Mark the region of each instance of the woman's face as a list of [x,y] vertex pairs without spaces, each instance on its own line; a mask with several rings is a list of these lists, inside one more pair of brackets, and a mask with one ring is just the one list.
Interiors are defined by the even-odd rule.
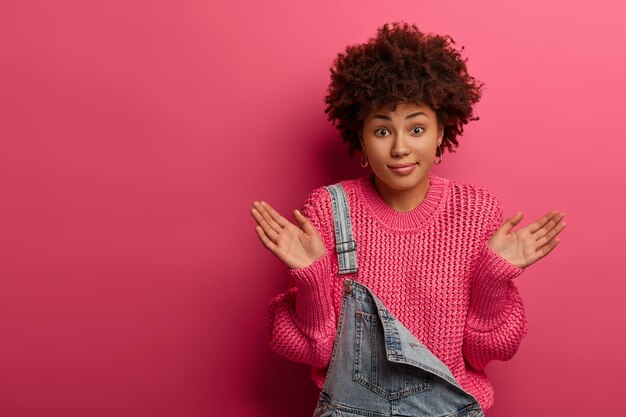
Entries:
[[436,148],[441,143],[443,136],[443,128],[439,126],[435,112],[428,105],[402,102],[397,104],[395,112],[385,107],[374,110],[366,116],[363,125],[361,142],[370,165],[377,179],[377,184],[381,193],[385,197],[384,193],[391,194],[397,193],[406,194],[426,192],[428,185],[428,173],[436,158]]

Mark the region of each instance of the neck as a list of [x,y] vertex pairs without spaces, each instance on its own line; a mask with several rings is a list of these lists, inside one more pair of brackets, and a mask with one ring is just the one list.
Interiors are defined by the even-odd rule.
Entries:
[[390,207],[396,211],[401,212],[408,212],[414,210],[424,199],[431,184],[427,175],[416,187],[406,190],[397,190],[389,187],[381,181],[374,174],[374,183],[377,190],[384,202]]

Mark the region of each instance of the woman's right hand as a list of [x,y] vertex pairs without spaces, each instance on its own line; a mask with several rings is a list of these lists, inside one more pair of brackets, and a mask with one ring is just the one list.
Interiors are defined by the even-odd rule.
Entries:
[[264,201],[254,201],[251,213],[257,223],[256,232],[263,245],[287,265],[290,269],[298,269],[307,267],[324,254],[326,249],[322,239],[318,232],[304,215],[298,210],[294,210],[294,217],[300,226],[295,225],[283,217]]

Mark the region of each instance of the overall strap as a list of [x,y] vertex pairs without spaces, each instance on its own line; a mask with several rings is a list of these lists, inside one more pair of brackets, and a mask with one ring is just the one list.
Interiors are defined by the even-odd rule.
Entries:
[[344,189],[340,184],[333,184],[326,187],[330,194],[335,228],[336,248],[339,268],[338,273],[343,274],[356,273],[358,269],[356,253],[356,242],[353,238],[352,229],[348,199]]

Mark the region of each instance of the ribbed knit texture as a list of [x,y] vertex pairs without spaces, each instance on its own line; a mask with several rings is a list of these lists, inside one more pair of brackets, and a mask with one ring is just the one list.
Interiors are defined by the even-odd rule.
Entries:
[[449,368],[459,383],[478,400],[485,412],[492,406],[494,399],[493,387],[483,370],[492,359],[507,360],[514,355],[527,331],[527,323],[521,298],[513,281],[524,269],[510,264],[491,249],[486,243],[501,224],[503,215],[501,204],[497,197],[487,189],[475,185],[456,182],[430,173],[430,185],[424,200],[411,212],[398,212],[387,205],[376,190],[372,174],[357,179],[341,181],[349,200],[354,237],[357,242],[358,273],[339,277],[330,197],[324,186],[313,190],[306,198],[301,211],[321,234],[326,247],[326,253],[306,268],[289,270],[290,280],[287,290],[270,302],[268,327],[270,344],[276,352],[292,360],[311,365],[314,382],[321,388],[331,356],[340,311],[344,277],[350,277],[368,286],[398,319]]

